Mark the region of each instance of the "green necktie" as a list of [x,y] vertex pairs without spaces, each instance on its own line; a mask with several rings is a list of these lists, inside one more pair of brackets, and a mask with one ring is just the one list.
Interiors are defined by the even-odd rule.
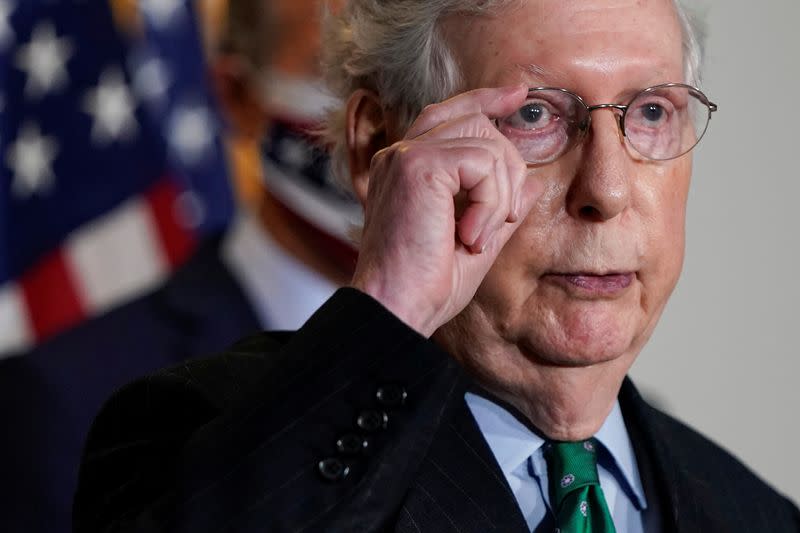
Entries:
[[597,443],[594,438],[586,441],[574,442],[553,442],[545,454],[548,465],[548,474],[550,489],[551,504],[556,516],[557,531],[561,533],[615,533],[615,529],[599,480],[597,468]]

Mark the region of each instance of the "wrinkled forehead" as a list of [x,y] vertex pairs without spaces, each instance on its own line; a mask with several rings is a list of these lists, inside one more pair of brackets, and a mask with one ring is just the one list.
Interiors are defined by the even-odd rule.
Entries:
[[542,82],[576,87],[575,77],[589,75],[598,80],[602,78],[632,78],[636,83],[646,84],[650,81],[683,81],[682,39],[680,22],[672,0],[527,0],[518,2],[513,1],[490,15],[472,16],[453,14],[443,22],[442,28],[451,50],[460,64],[468,85],[483,86],[537,79],[537,72]]
[[643,21],[637,19],[642,16],[659,16],[663,14],[673,12],[674,3],[670,0],[566,0],[561,2],[552,0],[529,0],[523,3],[539,7],[539,15],[556,19],[566,19],[565,22],[580,29],[592,26],[598,17],[610,17],[624,24],[628,22],[635,22],[637,26]]

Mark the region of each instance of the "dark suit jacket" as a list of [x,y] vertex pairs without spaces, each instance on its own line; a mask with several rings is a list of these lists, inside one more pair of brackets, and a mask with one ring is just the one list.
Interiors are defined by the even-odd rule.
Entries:
[[[516,501],[464,401],[464,391],[474,386],[468,376],[433,344],[415,333],[370,298],[352,289],[342,289],[296,334],[267,334],[241,342],[220,356],[187,364],[135,383],[111,399],[93,426],[85,453],[74,509],[75,532],[120,531],[174,532],[239,531],[343,532],[356,531],[446,532],[528,531]],[[650,502],[659,510],[664,532],[800,532],[798,509],[767,486],[730,455],[685,426],[647,405],[627,381],[619,395],[624,416],[630,431]],[[403,387],[408,397],[402,406],[385,405],[378,399],[382,390],[384,402],[398,399],[396,386]],[[358,435],[357,444],[338,451],[338,439],[347,434]]]
[[167,366],[173,366],[189,358],[221,349],[235,340],[260,329],[255,315],[218,255],[220,240],[216,239],[206,244],[160,289],[77,327],[39,346],[32,352],[0,361],[0,416],[4,429],[0,444],[0,532],[59,533],[71,530],[71,507],[83,445],[92,421],[105,401],[114,390],[133,380]]

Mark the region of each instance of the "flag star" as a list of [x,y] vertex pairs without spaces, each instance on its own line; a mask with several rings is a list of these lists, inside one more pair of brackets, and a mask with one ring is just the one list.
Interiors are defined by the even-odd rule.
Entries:
[[25,94],[27,98],[32,99],[40,98],[50,92],[64,87],[68,82],[66,63],[74,53],[74,47],[70,39],[66,37],[57,37],[53,24],[49,22],[42,22],[33,29],[30,42],[19,49],[16,56],[16,65],[28,75],[25,87]]
[[101,74],[98,86],[88,91],[84,99],[84,110],[93,117],[91,137],[94,144],[104,146],[114,141],[132,139],[138,132],[138,126],[134,114],[136,106],[133,95],[125,82],[123,74],[119,67],[114,66],[106,69]]
[[188,106],[184,105],[175,110],[169,120],[167,134],[169,144],[174,153],[180,158],[183,163],[191,166],[199,163],[207,152],[213,142],[213,120],[207,108],[203,106]]
[[16,7],[8,0],[0,0],[0,51],[2,51],[14,40],[15,34],[9,22],[9,19]]
[[170,25],[184,6],[183,0],[140,0],[140,6],[146,18],[152,22],[158,29],[163,29]]
[[11,190],[17,197],[25,197],[49,191],[53,186],[55,178],[52,168],[53,163],[59,150],[56,138],[42,135],[39,128],[35,123],[27,122],[22,127],[18,138],[8,150],[6,154],[6,160],[14,175]]
[[154,56],[146,59],[133,69],[133,86],[136,93],[141,97],[151,102],[158,103],[164,100],[171,85],[173,80],[170,72],[165,63],[159,58]]

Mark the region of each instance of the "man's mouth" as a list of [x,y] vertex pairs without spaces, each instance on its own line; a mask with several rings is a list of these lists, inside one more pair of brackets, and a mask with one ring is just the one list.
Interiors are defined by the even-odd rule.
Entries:
[[635,272],[611,272],[603,274],[599,274],[587,272],[572,272],[570,273],[554,273],[546,274],[544,277],[565,288],[585,295],[612,296],[624,290],[630,286],[635,278]]

